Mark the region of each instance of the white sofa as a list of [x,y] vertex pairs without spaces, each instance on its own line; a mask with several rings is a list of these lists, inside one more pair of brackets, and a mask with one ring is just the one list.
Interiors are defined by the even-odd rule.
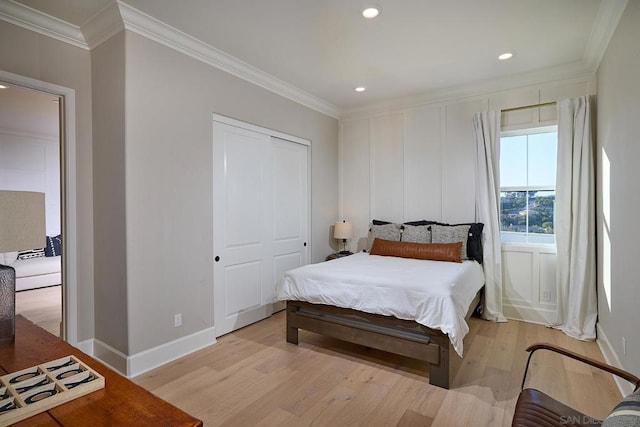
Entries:
[[22,260],[18,259],[12,260],[5,264],[14,268],[16,272],[16,291],[26,290],[61,284],[61,256],[56,256],[52,257],[39,257]]

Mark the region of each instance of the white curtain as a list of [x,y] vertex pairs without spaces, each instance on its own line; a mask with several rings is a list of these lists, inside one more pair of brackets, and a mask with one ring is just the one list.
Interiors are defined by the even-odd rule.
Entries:
[[503,315],[502,294],[501,241],[500,237],[499,214],[500,173],[499,169],[500,159],[500,111],[477,112],[473,120],[476,151],[476,221],[484,223],[483,236],[483,259],[485,278],[485,300],[483,316],[485,319],[500,322],[507,321]]
[[595,206],[594,167],[591,122],[591,108],[589,96],[573,99],[569,99],[558,102],[558,140],[555,223],[557,254],[557,279],[558,291],[557,318],[553,326],[578,339],[595,339],[596,335],[595,326],[597,318],[595,235]]

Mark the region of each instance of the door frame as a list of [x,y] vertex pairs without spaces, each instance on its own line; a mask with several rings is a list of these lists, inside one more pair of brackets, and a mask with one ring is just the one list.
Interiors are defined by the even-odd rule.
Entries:
[[77,291],[78,276],[77,271],[77,183],[76,158],[76,137],[75,90],[73,89],[0,70],[0,80],[10,84],[36,90],[60,97],[60,118],[59,140],[61,165],[60,169],[61,213],[61,229],[64,240],[62,251],[64,265],[62,269],[62,338],[74,346],[78,346],[77,325],[78,327],[77,314],[78,310]]

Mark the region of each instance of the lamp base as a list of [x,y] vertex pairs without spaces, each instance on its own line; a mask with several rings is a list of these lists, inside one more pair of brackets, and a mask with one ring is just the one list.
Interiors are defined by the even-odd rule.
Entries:
[[349,251],[345,250],[343,250],[337,253],[340,255],[352,255],[353,253]]
[[2,265],[0,263],[0,344],[13,342],[15,338],[15,285],[16,277],[15,270],[13,267]]

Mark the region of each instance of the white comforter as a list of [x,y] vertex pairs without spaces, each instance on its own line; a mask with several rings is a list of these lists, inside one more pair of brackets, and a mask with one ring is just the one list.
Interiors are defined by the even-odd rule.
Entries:
[[286,272],[277,286],[277,300],[296,300],[348,308],[375,314],[390,315],[400,319],[413,320],[432,329],[438,329],[447,334],[456,352],[462,357],[463,351],[463,339],[469,329],[464,318],[476,293],[484,285],[484,274],[481,266],[476,261],[466,261],[459,263],[410,259],[357,253],[353,255],[322,263],[308,265]]

